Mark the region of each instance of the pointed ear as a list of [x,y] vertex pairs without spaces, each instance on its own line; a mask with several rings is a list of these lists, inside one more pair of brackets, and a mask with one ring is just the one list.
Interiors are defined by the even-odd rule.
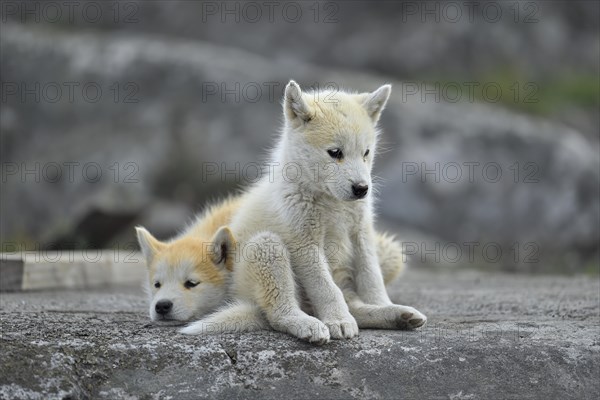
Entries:
[[373,122],[375,125],[377,123],[386,104],[388,100],[391,93],[391,85],[387,84],[382,86],[375,91],[371,93],[360,95],[363,99],[362,103]]
[[284,115],[286,119],[291,122],[296,121],[309,122],[312,118],[312,110],[304,98],[300,87],[294,80],[290,80],[285,89],[284,98]]
[[158,240],[148,232],[145,228],[141,227],[135,227],[136,231],[139,245],[142,252],[147,262],[147,266],[149,267],[153,258],[156,254],[158,252],[164,248],[165,244]]
[[233,252],[235,248],[236,242],[232,233],[228,227],[222,227],[214,234],[212,241],[212,254],[211,254],[213,263],[219,267],[232,271],[234,262],[234,256]]

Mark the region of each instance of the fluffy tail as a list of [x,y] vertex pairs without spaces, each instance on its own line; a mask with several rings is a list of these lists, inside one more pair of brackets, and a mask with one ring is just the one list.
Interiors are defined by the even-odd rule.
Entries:
[[404,256],[401,245],[394,237],[385,233],[376,233],[376,249],[385,284],[387,285],[400,276],[404,269],[404,261],[403,263]]

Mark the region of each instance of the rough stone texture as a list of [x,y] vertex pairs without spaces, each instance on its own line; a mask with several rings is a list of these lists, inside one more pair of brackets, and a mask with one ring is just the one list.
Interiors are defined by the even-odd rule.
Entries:
[[[90,0],[82,0],[72,21],[65,17],[50,26],[77,31],[115,31],[211,42],[218,46],[242,48],[275,61],[290,57],[343,70],[366,70],[392,77],[468,77],[472,74],[482,74],[510,67],[535,80],[571,71],[584,71],[597,74],[599,53],[598,20],[599,4],[591,1],[531,1],[518,4],[506,2],[484,2],[443,4],[439,2],[381,2],[374,6],[368,1],[331,1],[315,7],[314,3],[295,2],[287,11],[284,3],[255,3],[247,7],[242,3],[227,4],[214,1],[208,5],[201,2],[132,1],[120,7],[120,18],[115,19],[115,5],[99,3],[104,17],[93,23],[84,19],[81,11]],[[24,18],[17,12],[6,12],[7,21],[31,21],[32,17]]]
[[264,331],[246,334],[226,334],[221,336],[189,337],[177,334],[174,327],[156,327],[147,320],[145,298],[139,287],[84,291],[1,294],[0,313],[2,328],[0,362],[0,399],[90,398],[109,399],[162,398],[185,399],[200,398],[331,399],[366,398],[399,399],[559,398],[595,399],[600,390],[599,283],[597,277],[524,276],[460,271],[413,271],[390,289],[394,300],[415,306],[427,314],[430,322],[424,329],[412,332],[363,330],[358,338],[348,341],[335,341],[321,347],[311,346],[280,333]]

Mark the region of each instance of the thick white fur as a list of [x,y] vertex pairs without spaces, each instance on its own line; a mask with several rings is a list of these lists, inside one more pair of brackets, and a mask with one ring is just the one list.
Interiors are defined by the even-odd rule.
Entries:
[[[387,84],[372,93],[356,94],[341,92],[303,93],[297,84],[292,81],[286,87],[284,99],[285,125],[278,144],[273,153],[270,173],[245,194],[230,226],[238,242],[233,290],[237,298],[252,300],[266,311],[266,317],[275,329],[288,331],[295,329],[300,331],[297,336],[307,335],[317,342],[322,328],[317,321],[298,311],[295,281],[299,284],[312,307],[315,315],[328,329],[327,338],[350,338],[358,334],[358,327],[381,328],[416,328],[426,323],[426,317],[412,307],[392,304],[386,291],[376,249],[376,236],[373,225],[373,197],[371,188],[365,198],[358,199],[353,195],[352,184],[371,185],[371,171],[377,136],[376,125],[392,88]],[[184,329],[183,333],[196,333],[207,327],[204,319]],[[327,153],[331,149],[343,149],[343,160],[335,160]],[[239,309],[234,306],[221,311],[221,316],[236,315]],[[272,304],[272,298],[285,299],[277,305]]]

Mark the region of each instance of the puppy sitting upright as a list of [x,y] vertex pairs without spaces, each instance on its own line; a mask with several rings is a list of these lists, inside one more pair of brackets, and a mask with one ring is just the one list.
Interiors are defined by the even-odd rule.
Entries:
[[[272,155],[273,171],[245,193],[230,226],[242,247],[251,244],[264,246],[264,251],[257,250],[258,254],[269,254],[268,249],[277,249],[284,257],[261,259],[274,271],[294,270],[294,276],[314,311],[315,316],[327,326],[333,339],[350,338],[358,334],[358,327],[373,328],[416,328],[426,323],[426,317],[414,308],[392,303],[387,293],[377,253],[377,236],[374,229],[373,198],[371,184],[371,173],[378,135],[376,125],[390,95],[391,87],[386,85],[371,93],[359,94],[327,91],[305,94],[293,80],[285,88],[284,105],[285,126]],[[257,260],[242,257],[234,268],[243,272],[253,267]],[[205,321],[199,321],[182,330],[186,333],[199,333],[205,330]],[[236,309],[222,309],[220,315],[212,317],[227,320],[228,313],[235,314]],[[242,290],[243,284],[233,282]],[[327,251],[332,244],[335,251]]]

